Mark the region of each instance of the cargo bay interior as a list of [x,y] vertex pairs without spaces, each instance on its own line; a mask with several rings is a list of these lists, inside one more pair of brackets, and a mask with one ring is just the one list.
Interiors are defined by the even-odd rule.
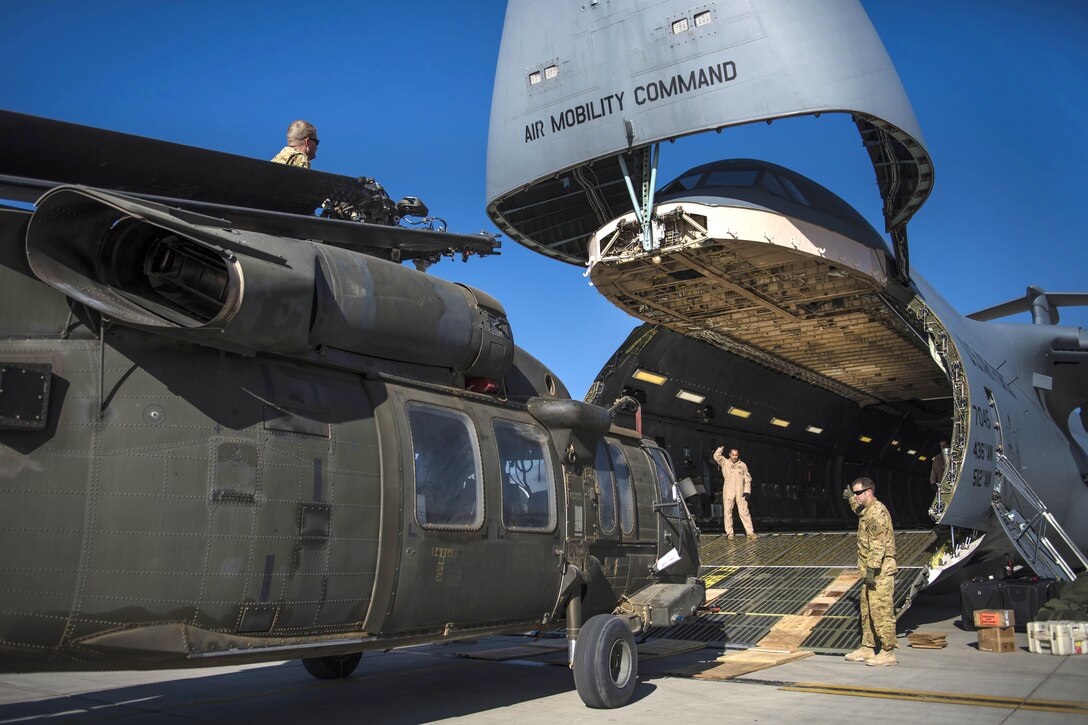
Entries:
[[[896,530],[899,573],[896,578],[895,603],[900,612],[908,606],[940,541],[928,512],[934,494],[929,482],[933,454],[952,424],[952,396],[929,400],[909,400],[863,405],[784,371],[776,371],[705,342],[657,325],[643,324],[633,331],[598,376],[586,399],[606,405],[627,394],[639,401],[642,431],[670,453],[679,479],[691,478],[701,493],[687,501],[701,529],[702,575],[708,586],[708,611],[681,626],[651,633],[662,637],[721,642],[726,646],[754,646],[770,637],[779,645],[825,652],[847,652],[861,641],[857,626],[856,518],[841,493],[855,477],[866,475],[876,480],[879,497],[891,511]],[[726,540],[722,532],[720,497],[722,477],[711,456],[717,447],[737,448],[753,475],[750,509],[759,540]],[[634,413],[619,413],[618,424],[635,427]]]
[[934,453],[952,425],[951,397],[883,402],[865,406],[785,372],[775,371],[702,341],[687,337],[664,327],[645,324],[635,329],[602,371],[587,398],[606,405],[626,393],[640,402],[643,432],[656,440],[672,457],[678,478],[689,477],[704,492],[690,504],[704,531],[722,531],[720,512],[711,505],[715,494],[721,491],[721,474],[711,457],[716,447],[737,448],[753,475],[751,507],[757,531],[819,531],[856,529],[856,518],[841,495],[852,479],[866,474],[877,482],[879,499],[889,507],[897,530],[932,528],[928,509],[934,493],[928,481]]

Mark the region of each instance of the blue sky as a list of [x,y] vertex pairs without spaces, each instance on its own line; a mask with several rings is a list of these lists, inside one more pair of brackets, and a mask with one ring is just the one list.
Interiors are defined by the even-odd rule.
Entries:
[[[489,105],[505,7],[501,0],[400,3],[310,2],[64,2],[0,3],[1,48],[6,70],[0,105],[6,109],[266,159],[281,149],[286,124],[301,117],[316,124],[322,141],[316,169],[379,179],[394,197],[418,195],[457,232],[496,231],[485,213],[484,183]],[[863,2],[888,49],[915,109],[937,171],[934,193],[910,225],[912,269],[927,279],[965,314],[1022,295],[1028,283],[1053,291],[1088,291],[1083,211],[1088,205],[1088,85],[1083,76],[1088,63],[1088,3],[1066,0],[1030,5],[1009,0],[882,2]],[[581,269],[538,256],[506,238],[500,257],[441,262],[430,273],[480,287],[505,303],[517,342],[553,368],[577,398],[583,394],[601,366],[637,322],[609,305],[583,278]],[[838,193],[882,230],[876,181],[855,129],[846,116],[823,115],[820,119],[794,119],[682,140],[662,148],[660,179],[667,180],[694,165],[731,156],[761,158],[793,168]],[[1088,308],[1064,311],[1062,322],[1088,327]]]

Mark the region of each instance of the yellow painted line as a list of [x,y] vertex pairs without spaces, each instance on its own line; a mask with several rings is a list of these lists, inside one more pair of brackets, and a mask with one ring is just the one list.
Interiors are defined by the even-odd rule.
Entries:
[[1088,703],[1071,701],[1043,700],[943,692],[912,691],[857,687],[817,683],[795,683],[780,687],[781,690],[826,694],[905,700],[916,702],[988,707],[1009,709],[1081,714],[1088,714]]

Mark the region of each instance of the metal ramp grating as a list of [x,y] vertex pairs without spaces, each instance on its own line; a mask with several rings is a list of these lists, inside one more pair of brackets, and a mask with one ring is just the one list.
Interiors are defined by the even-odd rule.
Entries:
[[[700,536],[700,554],[703,567],[718,566],[744,567],[749,566],[793,566],[856,567],[856,532],[773,533],[761,535],[759,539],[751,540],[740,537],[731,541],[721,534]],[[904,531],[896,533],[897,562],[900,568],[926,565],[929,557],[928,550],[938,538],[932,531]]]
[[[701,552],[704,565],[701,574],[709,590],[722,590],[706,605],[718,610],[704,613],[671,627],[650,628],[645,637],[694,640],[726,646],[753,647],[789,615],[811,614],[815,622],[800,648],[828,654],[849,651],[860,645],[857,617],[861,583],[854,583],[821,613],[812,614],[811,602],[829,589],[840,576],[856,568],[856,534],[849,532],[821,532],[812,534],[770,534],[755,540],[737,539],[730,541],[721,535],[701,537]],[[896,577],[894,600],[897,613],[904,611],[913,584],[923,573],[936,537],[931,531],[896,533],[899,572]]]

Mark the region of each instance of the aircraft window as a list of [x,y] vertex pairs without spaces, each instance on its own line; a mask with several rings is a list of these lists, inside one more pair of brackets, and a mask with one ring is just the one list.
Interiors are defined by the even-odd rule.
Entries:
[[699,186],[706,187],[738,187],[749,188],[755,185],[757,170],[733,169],[735,170],[723,170],[711,171],[707,176],[706,180]]
[[618,496],[621,531],[625,534],[633,534],[635,527],[635,503],[629,467],[621,447],[612,441],[606,441],[610,461],[615,478]]
[[602,440],[598,445],[595,460],[595,469],[597,484],[599,490],[598,503],[598,515],[600,528],[605,532],[611,532],[615,529],[616,521],[616,504],[615,481],[605,442]]
[[685,191],[690,190],[696,187],[703,174],[700,172],[681,177],[675,180],[662,190],[662,193],[669,193],[679,191]]
[[790,178],[786,177],[781,177],[779,179],[788,192],[791,199],[796,202],[810,207],[811,205],[807,198]]
[[547,438],[543,431],[533,425],[505,420],[495,420],[493,424],[502,470],[503,521],[506,528],[516,530],[553,531],[556,525],[555,488],[548,448]]
[[675,502],[674,491],[675,480],[670,466],[664,451],[655,448],[647,450],[653,462],[658,486],[659,502],[664,503],[670,503]]
[[483,493],[480,457],[475,429],[467,416],[460,412],[423,404],[409,403],[407,409],[412,442],[415,483],[416,517],[420,524],[429,528],[478,528],[483,522]]
[[784,199],[791,200],[790,196],[778,178],[773,174],[766,172],[762,175],[762,185],[770,192]]

